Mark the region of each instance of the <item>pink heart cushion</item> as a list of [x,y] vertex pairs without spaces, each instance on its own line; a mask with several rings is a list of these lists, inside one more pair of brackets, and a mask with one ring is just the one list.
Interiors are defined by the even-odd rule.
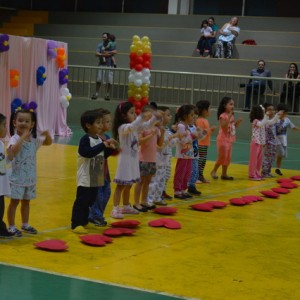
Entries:
[[248,196],[243,196],[242,199],[246,200],[248,203],[248,201],[252,202],[263,201],[263,198],[259,196],[251,195],[246,195]]
[[57,239],[51,239],[47,240],[35,243],[34,244],[37,248],[45,250],[54,251],[63,251],[67,249],[68,247],[65,241]]
[[276,193],[281,194],[285,194],[290,193],[290,190],[287,189],[282,187],[277,187],[279,188],[272,188],[270,189]]
[[113,239],[108,236],[103,235],[99,235],[102,240],[106,243],[112,243],[113,241]]
[[101,235],[97,234],[90,234],[86,235],[79,236],[83,243],[94,246],[103,246],[107,243],[101,238]]
[[294,175],[296,176],[292,176],[291,179],[294,180],[300,181],[300,175]]
[[120,227],[122,228],[116,228],[121,231],[123,235],[133,235],[136,231],[132,229],[128,228]]
[[212,201],[204,202],[207,203],[211,204],[213,208],[218,208],[216,209],[220,208],[223,208],[227,206],[229,204],[227,203],[222,201],[218,201],[214,200]]
[[133,228],[138,227],[136,226],[140,225],[140,222],[136,220],[122,220],[124,221],[120,221],[111,223],[111,226],[116,227]]
[[169,229],[179,229],[181,228],[181,224],[175,220],[166,218],[164,220],[163,218],[164,224],[164,226]]
[[276,182],[281,183],[286,182],[290,182],[294,181],[290,178],[279,178],[281,179],[277,179]]
[[173,214],[177,212],[177,208],[172,207],[168,207],[166,206],[164,207],[158,207],[153,210],[153,212],[161,214],[169,215]]
[[213,210],[213,205],[211,203],[205,202],[207,203],[203,203],[190,205],[190,207],[194,209],[195,210],[207,212],[209,212]]
[[267,197],[272,198],[278,198],[280,195],[277,193],[271,190],[263,190],[265,191],[260,191],[260,193]]
[[298,184],[291,182],[282,182],[284,183],[280,183],[280,186],[283,188],[291,189],[293,188],[297,188],[298,186]]
[[109,228],[103,231],[104,236],[105,235],[112,236],[121,236],[123,234],[121,230],[117,228]]
[[239,206],[243,206],[247,204],[247,202],[242,198],[232,198],[229,200],[232,205]]
[[164,226],[164,221],[163,223],[162,219],[156,219],[158,220],[153,220],[148,222],[148,225],[154,227],[159,227]]

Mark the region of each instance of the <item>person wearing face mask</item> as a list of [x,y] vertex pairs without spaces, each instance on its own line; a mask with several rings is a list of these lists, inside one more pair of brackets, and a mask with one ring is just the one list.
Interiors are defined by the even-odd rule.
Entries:
[[[265,69],[265,65],[266,65],[265,61],[261,59],[257,63],[257,68],[251,70],[250,76],[257,77],[261,77],[265,79],[250,79],[248,84],[246,84],[246,88],[245,106],[244,111],[250,111],[251,105],[251,98],[252,96],[263,95],[265,92],[267,84],[272,92],[273,90],[273,83],[271,80],[267,80],[266,78],[271,77],[271,73],[269,70]],[[240,87],[244,87],[245,85],[241,84]]]

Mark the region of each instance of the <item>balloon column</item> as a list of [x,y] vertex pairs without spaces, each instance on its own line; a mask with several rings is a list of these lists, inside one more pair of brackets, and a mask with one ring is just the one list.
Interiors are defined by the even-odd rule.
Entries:
[[143,106],[149,103],[148,99],[149,99],[150,72],[151,66],[151,44],[149,38],[145,36],[141,38],[135,34],[132,39],[132,43],[130,47],[130,68],[131,70],[128,78],[129,82],[128,87],[128,101],[132,103],[135,107],[136,113],[139,115]]
[[4,52],[9,50],[9,36],[6,34],[0,34],[0,52]]

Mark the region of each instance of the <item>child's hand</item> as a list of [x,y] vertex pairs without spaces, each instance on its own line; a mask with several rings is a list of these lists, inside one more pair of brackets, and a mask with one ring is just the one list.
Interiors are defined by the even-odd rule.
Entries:
[[143,120],[147,121],[151,119],[152,117],[152,111],[147,111],[141,114],[143,115],[141,116]]
[[210,127],[210,132],[214,132],[216,130],[217,126],[214,126]]
[[111,138],[105,141],[104,142],[105,146],[108,148],[117,149],[119,148],[119,144],[115,139]]
[[235,126],[238,127],[239,125],[243,120],[240,118],[235,122]]

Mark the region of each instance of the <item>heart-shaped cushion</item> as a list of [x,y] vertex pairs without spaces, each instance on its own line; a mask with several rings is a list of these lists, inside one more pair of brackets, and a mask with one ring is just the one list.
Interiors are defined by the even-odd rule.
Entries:
[[181,228],[181,224],[177,221],[172,219],[166,218],[160,218],[162,219],[153,220],[149,222],[148,223],[149,226],[156,227],[161,227],[163,226],[170,229],[179,229]]
[[121,220],[123,221],[119,221],[111,223],[111,226],[116,227],[133,228],[138,227],[136,226],[140,225],[140,221],[134,220]]
[[177,208],[166,206],[162,207],[156,207],[153,211],[153,212],[161,214],[169,215],[173,214],[177,212]]
[[232,205],[239,206],[243,206],[247,204],[247,202],[242,198],[232,198],[229,200]]
[[228,204],[228,203],[222,201],[212,200],[214,201],[209,201],[204,203],[208,203],[212,205],[214,207],[212,208],[217,208],[217,209],[226,207]]
[[276,188],[272,188],[270,189],[276,193],[281,194],[286,194],[290,193],[290,190],[282,187],[274,187]]
[[243,196],[242,199],[246,200],[248,203],[248,201],[252,202],[263,201],[263,198],[259,196],[253,195],[245,195],[247,196]]
[[156,219],[158,220],[153,220],[148,222],[148,225],[154,227],[160,227],[164,226],[164,221],[163,223],[162,219]]
[[79,236],[83,243],[94,246],[103,246],[107,243],[101,238],[101,235],[97,234],[90,234],[86,235]]
[[205,202],[207,203],[200,203],[191,205],[189,206],[195,210],[206,212],[209,212],[213,210],[213,205],[211,203]]
[[294,181],[290,178],[280,178],[276,180],[276,182],[281,183],[288,182],[290,182]]
[[105,235],[112,236],[119,236],[123,235],[122,231],[118,228],[109,228],[103,231],[104,236]]
[[65,251],[68,247],[65,241],[57,239],[48,239],[50,240],[46,240],[39,242],[33,244],[38,248],[43,250],[56,251]]
[[269,198],[279,198],[280,195],[277,193],[271,190],[263,190],[265,191],[260,191],[260,193]]
[[293,180],[295,180],[300,181],[300,175],[297,175],[289,177]]
[[283,188],[290,189],[297,188],[298,186],[298,184],[291,182],[282,182],[284,183],[280,183],[280,186]]

